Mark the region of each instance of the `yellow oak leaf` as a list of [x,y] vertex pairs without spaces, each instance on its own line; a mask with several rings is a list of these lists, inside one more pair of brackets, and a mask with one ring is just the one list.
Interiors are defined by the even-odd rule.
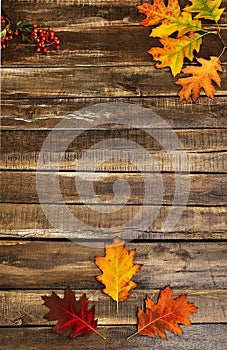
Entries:
[[180,101],[187,100],[192,96],[192,99],[194,102],[199,98],[201,89],[204,89],[206,95],[210,98],[214,98],[215,87],[213,86],[212,81],[214,81],[219,87],[220,85],[221,79],[218,73],[218,71],[222,72],[222,68],[220,64],[220,59],[214,56],[210,56],[210,61],[202,58],[197,58],[197,60],[202,66],[188,66],[181,71],[186,74],[191,74],[191,76],[183,78],[178,79],[175,83],[182,86],[182,88],[178,94],[180,98]]
[[105,294],[109,295],[113,300],[117,302],[117,307],[116,311],[118,314],[118,303],[128,298],[130,294],[129,291],[138,285],[133,281],[132,282],[132,277],[140,270],[142,265],[138,264],[133,264],[133,259],[136,253],[135,249],[128,251],[125,247],[125,242],[116,237],[112,244],[106,245],[106,255],[103,257],[95,257],[95,262],[98,267],[104,273],[95,277],[100,282],[104,284],[106,288],[102,290]]
[[219,8],[222,2],[222,0],[191,0],[189,1],[193,4],[191,6],[187,6],[184,10],[188,12],[193,13],[198,12],[198,14],[194,17],[197,18],[203,18],[215,21],[217,23],[221,16],[224,10],[224,8],[220,9]]
[[194,50],[198,52],[200,48],[202,41],[202,35],[195,33],[191,33],[187,36],[183,36],[179,38],[171,38],[167,37],[167,38],[160,39],[161,44],[162,42],[163,47],[157,47],[151,48],[148,52],[153,56],[154,60],[162,62],[155,65],[157,68],[161,68],[169,66],[171,69],[173,76],[177,75],[181,70],[184,62],[184,58],[188,58],[189,60],[193,60],[193,54]]
[[144,3],[138,7],[138,11],[146,15],[146,18],[140,23],[145,26],[149,26],[160,25],[159,27],[153,29],[151,33],[151,37],[158,37],[163,38],[168,36],[178,31],[178,37],[179,37],[189,32],[201,30],[201,21],[192,19],[191,14],[185,12],[181,12],[178,0],[168,0],[168,4],[167,8],[162,0],[154,0],[153,5],[148,3]]

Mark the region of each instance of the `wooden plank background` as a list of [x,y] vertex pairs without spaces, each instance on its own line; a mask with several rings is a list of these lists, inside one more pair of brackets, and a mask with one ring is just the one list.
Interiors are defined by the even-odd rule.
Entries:
[[[147,50],[158,41],[149,37],[149,29],[139,25],[143,16],[139,14],[136,7],[142,2],[135,0],[44,0],[2,0],[2,6],[12,20],[24,19],[25,23],[37,23],[43,26],[52,26],[61,40],[61,52],[49,52],[46,56],[36,54],[33,47],[29,47],[22,43],[12,43],[2,54],[2,72],[1,193],[0,252],[1,262],[0,293],[0,350],[29,349],[139,349],[143,350],[176,349],[225,350],[227,343],[226,262],[227,144],[226,52],[222,59],[222,83],[213,101],[203,94],[195,105],[191,101],[180,103],[177,97],[179,87],[175,85],[168,69],[157,70]],[[144,232],[135,227],[122,229],[120,225],[135,215],[142,205],[149,209],[157,205],[154,200],[144,203],[144,181],[152,174],[138,153],[137,164],[145,172],[141,175],[134,164],[112,161],[100,165],[93,183],[95,192],[110,207],[118,204],[114,200],[113,184],[117,180],[127,181],[131,188],[131,196],[119,215],[97,214],[97,206],[87,189],[91,182],[89,161],[75,171],[75,163],[81,153],[97,142],[117,137],[137,142],[150,152],[159,166],[164,187],[162,206],[156,219]],[[173,202],[175,187],[175,176],[171,162],[157,142],[148,135],[154,125],[142,119],[133,129],[108,124],[95,128],[101,121],[97,115],[88,121],[75,114],[79,109],[103,102],[126,102],[150,109],[165,119],[180,139],[188,157],[190,174],[190,190],[188,202],[179,221],[171,232],[166,232],[163,225]],[[79,136],[68,148],[58,174],[55,163],[39,170],[44,178],[59,179],[63,198],[73,214],[90,224],[91,229],[77,226],[77,242],[72,242],[73,235],[64,235],[49,223],[39,202],[36,184],[37,161],[43,142],[53,127],[73,114]],[[174,297],[187,292],[188,299],[199,307],[198,312],[192,316],[192,325],[184,328],[184,334],[177,337],[168,333],[168,341],[138,336],[128,342],[124,339],[136,330],[136,309],[143,306],[143,301],[147,293],[156,300],[160,289],[169,284],[173,287]],[[120,314],[116,316],[114,302],[101,292],[102,286],[94,278],[99,272],[94,263],[94,255],[104,255],[104,250],[96,243],[111,239],[116,235],[134,239],[127,247],[137,249],[136,262],[143,264],[142,270],[133,279],[139,284],[127,300],[120,304]],[[75,290],[78,297],[86,291],[91,305],[95,304],[100,332],[108,338],[105,342],[95,334],[73,340],[51,333],[52,323],[42,319],[47,310],[42,304],[41,296],[50,294],[53,289],[60,294],[68,286]],[[204,39],[201,55],[207,58],[222,51],[222,44],[215,35]],[[63,204],[44,187],[41,191],[45,201],[44,207],[50,205],[54,208],[57,216],[61,217]],[[57,130],[50,141],[59,147],[65,131]],[[220,22],[224,39],[227,40],[227,15],[225,10]],[[75,181],[84,188],[84,203],[77,192]],[[159,190],[157,177],[153,174],[152,181],[157,195]],[[178,176],[181,180],[185,175],[178,169]],[[123,121],[130,125],[130,116]],[[181,0],[181,6],[189,3]],[[227,7],[224,0],[221,7]]]

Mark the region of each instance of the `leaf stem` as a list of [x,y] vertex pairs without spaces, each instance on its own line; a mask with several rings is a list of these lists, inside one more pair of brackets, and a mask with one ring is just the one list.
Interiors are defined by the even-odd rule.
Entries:
[[219,60],[224,53],[227,47],[225,46],[224,46],[221,52],[218,57]]
[[98,335],[104,340],[108,339],[96,330],[93,331]]
[[135,335],[139,334],[139,331],[136,332],[127,337],[126,340],[128,340],[135,336]]

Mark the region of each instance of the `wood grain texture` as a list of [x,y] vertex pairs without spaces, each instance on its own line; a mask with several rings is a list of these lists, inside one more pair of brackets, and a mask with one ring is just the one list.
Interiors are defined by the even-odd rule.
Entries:
[[[217,97],[213,100],[206,97],[200,97],[196,104],[190,101],[180,103],[177,97],[149,97],[145,98],[141,97],[133,98],[98,98],[94,97],[88,98],[66,98],[52,99],[48,98],[30,99],[2,99],[1,113],[2,117],[1,124],[2,130],[13,129],[36,129],[49,130],[54,127],[60,122],[68,118],[70,113],[74,115],[74,123],[76,123],[78,110],[85,107],[100,103],[113,103],[117,102],[124,103],[131,103],[149,109],[162,117],[173,129],[182,129],[191,128],[198,129],[204,128],[208,129],[227,128],[227,122],[226,118],[227,110],[227,97]],[[88,122],[86,119],[78,118],[78,128],[90,128],[92,123],[100,124],[97,114],[93,121]],[[141,118],[139,124],[135,124],[135,127],[143,128],[152,127],[148,121]],[[125,116],[124,122],[130,124],[130,118]]]
[[[38,242],[20,241],[16,242],[10,241],[6,242],[2,241],[0,246],[1,264],[2,273],[0,279],[0,288],[21,289],[31,288],[38,289],[63,289],[68,286],[74,289],[99,289],[103,286],[93,277],[101,273],[94,263],[94,256],[103,256],[105,251],[101,248],[96,248],[95,243],[90,242],[89,246],[85,246],[70,242]],[[180,243],[158,243],[136,244],[128,244],[128,249],[135,248],[137,252],[135,262],[143,265],[143,269],[133,278],[139,285],[140,290],[154,289],[158,289],[169,284],[174,288],[190,289],[192,285],[194,290],[203,289],[226,289],[226,255],[227,244],[222,242],[208,243]]]
[[[123,67],[95,67],[91,69],[88,67],[56,68],[52,67],[39,69],[40,68],[30,68],[26,70],[18,68],[10,68],[4,67],[2,70],[2,98],[39,98],[45,95],[52,98],[63,97],[115,97],[176,96],[179,89],[173,80],[167,69],[157,70],[152,63],[151,65],[144,67],[142,71],[139,66]],[[227,86],[226,71],[225,66],[223,66],[222,85],[217,91],[216,96],[226,95]],[[45,77],[45,90],[43,83]]]
[[158,338],[154,340],[148,337],[138,335],[129,342],[125,338],[136,331],[136,326],[102,327],[98,327],[98,331],[107,337],[106,342],[100,338],[96,334],[92,334],[87,337],[80,337],[75,340],[70,340],[65,337],[61,337],[52,333],[51,327],[22,328],[1,328],[2,340],[0,346],[0,350],[15,350],[15,348],[19,350],[31,349],[32,350],[40,350],[52,348],[56,350],[74,350],[75,348],[82,350],[87,350],[98,349],[102,350],[111,349],[123,350],[127,349],[138,350],[157,350],[161,349],[170,350],[186,350],[190,349],[209,350],[221,350],[225,349],[227,338],[227,326],[224,324],[202,324],[200,325],[192,325],[189,327],[184,327],[184,334],[178,336],[168,333],[168,341],[162,340]]
[[[2,65],[9,67],[53,67],[61,66],[59,67],[95,66],[127,66],[140,65],[141,72],[144,68],[152,65],[152,56],[147,53],[150,47],[158,46],[158,39],[149,37],[150,28],[128,26],[110,25],[112,26],[92,27],[88,28],[80,27],[65,27],[56,33],[60,39],[61,45],[61,50],[57,52],[53,50],[49,50],[47,55],[41,55],[37,56],[34,45],[23,44],[17,40],[13,41],[2,54]],[[207,59],[211,56],[222,51],[222,44],[218,36],[214,35],[205,36],[201,48],[200,55]],[[227,54],[223,54],[221,62],[224,63],[227,59]],[[227,39],[227,30],[222,32],[224,41]],[[212,46],[209,44],[212,40]]]
[[[7,14],[16,20],[22,18],[27,22],[37,22],[42,25],[49,26],[65,26],[67,24],[72,26],[74,25],[83,26],[98,26],[109,25],[114,22],[123,25],[125,24],[138,25],[141,20],[144,16],[140,15],[137,10],[137,6],[142,2],[137,0],[124,0],[126,1],[117,0],[60,0],[56,2],[51,0],[46,1],[44,0],[35,1],[31,0],[22,0],[18,1],[10,0],[3,0],[2,4]],[[188,4],[188,1],[180,0],[179,2],[182,7]],[[221,23],[226,23],[226,11],[222,16]],[[221,6],[226,7],[226,0],[224,0]],[[45,9],[45,17],[43,12]]]
[[[159,182],[159,174],[146,174],[141,175],[137,173],[94,173],[94,179],[92,174],[81,172],[62,172],[58,173],[50,172],[39,173],[40,178],[45,183],[52,181],[59,181],[62,197],[66,204],[76,204],[85,203],[89,204],[96,203],[97,200],[89,189],[93,186],[95,192],[99,199],[105,201],[106,205],[111,204],[119,204],[119,199],[116,199],[114,193],[114,183],[117,181],[122,181],[119,186],[122,202],[126,202],[126,205],[131,204],[146,204],[155,205],[160,191]],[[192,174],[189,176],[190,182],[190,191],[187,205],[204,206],[218,206],[227,204],[227,176],[224,174]],[[1,201],[7,203],[39,203],[39,199],[36,184],[36,173],[32,172],[18,172],[4,171],[1,175]],[[163,190],[163,204],[171,205],[174,199],[176,174],[162,174]],[[39,193],[41,193],[43,199],[42,203],[57,203],[59,199],[56,193],[44,185],[39,187]],[[145,187],[144,182],[150,181],[153,188],[151,197],[145,200]],[[124,180],[130,185],[131,191],[129,198],[126,195],[126,188]],[[179,174],[177,178],[183,183],[186,175]],[[186,193],[186,189],[182,184],[181,193],[184,197]],[[83,199],[78,192],[78,186],[83,189]]]
[[[0,166],[2,170],[33,170],[74,171],[91,171],[91,162],[85,160],[82,164],[80,161],[80,156],[79,152],[65,152],[63,159],[59,153],[52,153],[50,158],[48,159],[49,154],[43,153],[45,158],[49,160],[38,168],[37,163],[39,156],[39,152],[30,152],[22,155],[15,149],[15,154],[10,155],[6,153],[2,153],[3,156],[0,162]],[[137,170],[137,168],[144,172],[153,172],[154,168],[158,168],[160,172],[180,172],[185,171],[185,163],[183,163],[180,153],[174,152],[171,159],[165,152],[159,151],[155,152],[150,152],[150,153],[154,160],[154,162],[147,164],[144,152],[137,152],[134,157],[134,163],[125,162],[124,160],[114,161],[112,160],[106,161],[100,164],[97,170],[107,172],[133,172]],[[227,152],[223,151],[198,153],[196,151],[191,153],[187,153],[188,165],[188,171],[191,173],[226,173],[227,165]],[[90,156],[93,160],[97,156],[97,152],[91,153]],[[176,168],[173,164],[174,159],[178,162]]]
[[[72,129],[67,130],[57,129],[53,130],[50,136],[48,130],[22,130],[2,131],[1,144],[3,153],[7,151],[9,155],[13,154],[16,156],[15,151],[19,153],[22,157],[24,153],[34,152],[39,153],[43,145],[44,141],[48,138],[48,142],[52,145],[44,149],[54,152],[63,152],[67,140],[69,143],[64,151],[71,152],[82,152],[105,140],[115,141],[111,148],[119,143],[119,149],[136,149],[136,147],[121,144],[119,139],[128,140],[136,143],[142,146],[148,151],[159,151],[166,147],[166,150],[199,152],[226,151],[227,145],[227,129],[196,129],[174,130],[179,142],[172,137],[172,130],[158,128],[157,130],[149,128],[143,129],[135,129],[129,125],[128,128],[124,128],[125,121],[122,120],[122,126],[105,127],[101,130],[99,126],[91,125],[92,129],[73,129],[69,120],[68,124]],[[97,146],[97,150],[102,151],[104,147]],[[104,118],[103,124],[106,122]]]
[[[47,310],[42,301],[41,296],[46,295],[51,295],[51,290],[19,291],[4,291],[0,292],[0,309],[1,311],[0,326],[11,326],[20,323],[27,326],[49,325],[55,322],[49,322],[43,318]],[[137,307],[144,307],[144,301],[147,294],[156,302],[159,292],[158,290],[136,290],[132,291],[131,296],[119,305],[119,315],[116,315],[116,306],[114,301],[100,291],[88,290],[75,291],[77,300],[85,292],[89,300],[89,307],[95,305],[95,313],[100,325],[136,324],[137,321],[136,314]],[[198,323],[222,323],[227,322],[227,291],[215,289],[209,290],[180,290],[174,289],[173,296],[175,298],[182,294],[187,294],[187,300],[191,303],[195,304],[198,308],[197,312],[190,317],[193,324]],[[57,293],[60,297],[64,297],[62,291],[58,289]]]
[[[72,240],[85,239],[112,240],[117,234],[121,237],[131,240],[134,239],[202,239],[221,238],[226,239],[226,225],[227,207],[186,207],[175,226],[170,232],[165,229],[164,224],[171,209],[172,214],[179,212],[179,206],[161,206],[163,207],[145,205],[141,207],[136,205],[119,206],[119,207],[108,205],[109,213],[103,211],[102,206],[96,205],[70,205],[66,208],[63,204],[43,204],[42,207],[37,204],[1,204],[1,218],[0,237],[26,237],[67,238]],[[51,213],[52,225],[44,213]],[[72,218],[66,217],[65,210],[72,214]],[[158,212],[156,219],[151,219],[151,215]],[[136,223],[129,223],[138,214]],[[77,218],[76,224],[72,219]]]
[[[2,148],[2,158],[0,164],[2,169],[70,170],[85,171],[90,171],[92,162],[97,164],[97,170],[102,171],[134,171],[139,169],[142,171],[171,171],[180,172],[185,171],[184,149],[187,153],[188,161],[188,170],[191,172],[202,172],[206,173],[215,172],[226,172],[227,167],[226,138],[227,133],[226,129],[212,130],[207,129],[199,130],[176,130],[176,134],[182,145],[176,143],[171,136],[171,132],[167,130],[151,130],[152,136],[149,135],[149,129],[146,131],[135,129],[121,130],[118,128],[110,130],[95,130],[94,125],[92,130],[57,130],[52,132],[48,139],[48,147],[42,148],[43,144],[47,137],[48,131],[38,130],[25,130],[3,131],[1,140]],[[120,144],[120,139],[127,143],[122,149],[124,148],[124,157],[120,152],[118,157],[111,152],[114,145]],[[107,139],[110,151],[105,157],[107,146],[103,147],[98,143]],[[43,153],[42,164],[38,164],[38,160],[41,148]],[[83,152],[89,150],[89,157],[83,157]],[[133,155],[133,162],[128,161],[130,154]],[[171,155],[161,149],[171,150]]]

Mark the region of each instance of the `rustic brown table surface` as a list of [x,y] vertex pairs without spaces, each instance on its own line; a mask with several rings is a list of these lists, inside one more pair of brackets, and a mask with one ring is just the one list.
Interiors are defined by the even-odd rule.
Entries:
[[[196,104],[189,102],[179,103],[177,96],[178,87],[174,84],[168,69],[157,70],[147,52],[152,43],[148,30],[140,25],[141,18],[136,7],[140,2],[136,0],[61,0],[57,1],[3,0],[2,4],[8,16],[16,20],[22,18],[27,23],[38,23],[42,26],[52,26],[60,37],[62,50],[44,55],[35,54],[32,48],[22,44],[11,44],[2,54],[2,188],[0,253],[1,259],[0,300],[1,304],[0,325],[0,349],[8,350],[75,349],[124,349],[225,350],[227,345],[226,237],[227,171],[226,144],[227,137],[226,56],[223,61],[222,87],[218,88],[215,99],[211,100],[203,95]],[[82,243],[73,242],[49,222],[39,202],[36,185],[36,174],[37,162],[42,145],[51,129],[72,112],[102,102],[125,102],[148,108],[156,113],[172,127],[188,155],[191,185],[188,202],[183,214],[172,232],[166,232],[162,227],[174,196],[174,174],[171,164],[158,144],[141,129],[151,127],[143,118],[136,129],[124,128],[119,125],[93,128],[99,120],[91,120],[90,124],[84,119],[75,117],[80,135],[68,148],[59,173],[41,168],[43,176],[59,176],[63,197],[66,204],[59,203],[53,198],[57,215],[62,216],[62,205],[67,205],[72,213],[91,226],[90,231],[79,225],[74,229]],[[164,186],[163,203],[158,216],[151,226],[143,232],[136,227],[132,227],[132,241],[127,243],[127,248],[137,248],[136,262],[144,264],[142,270],[133,279],[139,284],[127,300],[120,304],[120,314],[116,316],[114,302],[100,291],[102,287],[94,278],[100,272],[94,263],[94,255],[104,255],[104,248],[93,245],[93,240],[112,239],[115,235],[124,236],[126,232],[120,226],[135,214],[143,202],[144,189],[140,173],[134,165],[129,162],[107,161],[98,168],[94,189],[101,199],[110,204],[113,199],[113,184],[118,179],[128,181],[131,187],[131,196],[120,215],[94,214],[95,205],[85,190],[89,184],[89,162],[75,174],[75,159],[97,142],[116,137],[126,139],[139,143],[151,153],[158,163]],[[168,334],[168,341],[136,335],[132,340],[126,341],[126,337],[136,330],[136,306],[142,307],[145,294],[157,298],[159,290],[169,284],[174,289],[174,297],[186,292],[189,300],[199,307],[198,312],[191,317],[192,325],[184,328],[184,334],[179,336]],[[67,286],[76,291],[78,297],[85,291],[91,301],[91,305],[95,303],[99,329],[107,338],[106,342],[94,334],[72,340],[52,333],[52,325],[42,318],[47,310],[42,304],[41,296],[54,290],[61,294]],[[207,57],[221,50],[221,42],[204,39],[203,55]],[[83,186],[89,210],[82,202],[76,190],[75,180]],[[227,24],[226,11],[220,23]],[[138,158],[137,166],[144,167],[143,160]],[[55,134],[56,146],[62,137]],[[155,206],[156,202],[148,202],[147,207]],[[85,246],[85,239],[90,243]]]

